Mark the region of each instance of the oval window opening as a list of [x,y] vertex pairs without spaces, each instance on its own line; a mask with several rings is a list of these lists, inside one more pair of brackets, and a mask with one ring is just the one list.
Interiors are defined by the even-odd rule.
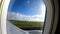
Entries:
[[[7,20],[10,26],[9,28],[10,28],[10,32],[16,34],[16,33],[21,33],[22,34],[21,31],[23,31],[24,34],[26,34],[25,32],[31,33],[30,34],[40,34],[41,33],[42,34],[43,31],[43,27],[45,27],[43,26],[44,25],[44,20],[45,20],[46,7],[44,3],[43,0],[12,0],[10,1],[9,8],[8,8]],[[14,30],[15,30],[15,31]],[[13,32],[12,32],[13,31]],[[15,32],[15,33],[14,32]]]

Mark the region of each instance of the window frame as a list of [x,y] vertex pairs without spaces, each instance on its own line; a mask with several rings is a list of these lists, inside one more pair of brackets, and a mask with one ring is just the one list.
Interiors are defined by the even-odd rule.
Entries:
[[[47,12],[45,20],[44,31],[44,33],[42,34],[55,34],[56,29],[58,21],[59,11],[59,9],[58,0],[44,0],[45,3],[47,8]],[[49,15],[49,13],[50,13],[50,14]],[[48,19],[49,19],[49,20],[48,21]]]
[[1,6],[0,9],[1,9],[0,12],[0,26],[1,34],[7,34],[7,26],[5,25],[7,25],[6,21],[7,11],[10,0],[2,0]]
[[[58,9],[58,3],[57,4],[56,6],[56,2],[58,2],[57,0],[53,0],[53,3],[52,0],[44,0],[46,7],[47,10],[45,20],[45,21],[44,25],[45,23],[44,27],[43,34],[48,34],[52,33],[53,34],[55,32],[56,28],[55,26],[57,26],[58,16],[58,11],[59,7]],[[0,26],[1,34],[7,34],[8,29],[7,31],[7,23],[6,22],[7,18],[6,20],[8,7],[9,6],[10,0],[3,0],[1,5],[1,9],[0,12],[1,10],[0,15]],[[56,9],[57,7],[57,11]],[[54,4],[54,5],[53,6],[53,4]],[[56,18],[56,16],[57,16],[57,17]],[[54,26],[54,27],[53,28],[53,26]],[[51,31],[52,31],[52,32],[51,33]]]

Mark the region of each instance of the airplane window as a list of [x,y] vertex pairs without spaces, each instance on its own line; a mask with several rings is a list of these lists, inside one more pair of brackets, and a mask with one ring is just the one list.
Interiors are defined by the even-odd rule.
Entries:
[[9,30],[9,32],[12,34],[42,34],[43,30],[44,24],[45,19],[46,7],[43,0],[11,0],[8,8],[7,18],[7,22],[9,25],[8,24]]

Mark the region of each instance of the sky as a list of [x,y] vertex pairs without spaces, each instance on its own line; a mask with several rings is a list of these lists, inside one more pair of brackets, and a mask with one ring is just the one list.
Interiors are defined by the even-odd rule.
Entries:
[[32,15],[41,14],[42,11],[41,6],[44,5],[43,1],[41,0],[11,0],[10,5],[8,11],[11,12],[16,12],[17,13],[18,12],[25,15]]
[[[41,18],[43,18],[43,19],[41,19],[41,20],[44,20],[44,17],[45,17],[45,10],[46,8],[44,3],[43,0],[11,0],[8,10],[8,11],[10,13],[12,12],[16,14],[21,14],[25,16],[29,17],[29,18],[33,16],[35,16],[36,18],[40,18],[39,16],[42,16]],[[36,15],[40,15],[37,17]],[[31,16],[29,17],[29,16]],[[25,17],[26,18],[26,17]],[[35,19],[35,18],[34,19]],[[39,21],[40,21],[40,20]]]

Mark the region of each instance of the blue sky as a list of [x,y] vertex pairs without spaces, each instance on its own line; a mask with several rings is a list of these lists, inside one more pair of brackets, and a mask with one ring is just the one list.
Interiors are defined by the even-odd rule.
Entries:
[[43,4],[44,6],[43,0],[11,0],[8,10],[9,12],[13,12],[20,13],[20,14],[32,16],[33,15],[40,15],[43,10],[41,8]]

